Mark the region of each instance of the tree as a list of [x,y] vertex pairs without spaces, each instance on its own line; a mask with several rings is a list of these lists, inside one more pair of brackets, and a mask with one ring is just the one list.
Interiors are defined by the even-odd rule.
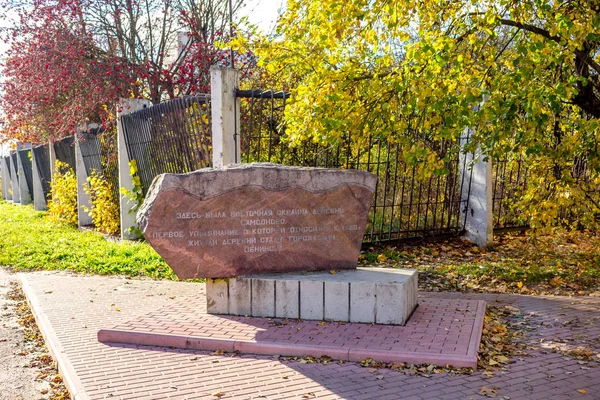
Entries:
[[[259,64],[283,82],[293,80],[292,98],[286,111],[288,138],[292,144],[307,140],[336,144],[349,135],[360,145],[369,134],[388,141],[405,143],[406,157],[416,162],[428,162],[434,166],[432,141],[447,140],[458,142],[468,128],[473,128],[467,150],[479,148],[494,157],[524,157],[531,173],[529,192],[523,196],[521,206],[529,210],[533,223],[551,224],[558,221],[560,208],[575,207],[585,217],[592,217],[600,211],[596,190],[600,187],[600,127],[600,2],[595,0],[583,2],[553,2],[545,0],[513,1],[413,1],[363,0],[307,2],[300,0],[289,0],[286,13],[278,22],[276,39],[266,37],[253,41],[238,39],[234,43],[240,49],[250,47],[260,59]],[[577,166],[585,163],[585,177]]]
[[119,97],[130,97],[130,89],[135,80],[127,63],[120,58],[107,55],[89,44],[82,32],[74,30],[71,15],[52,8],[39,8],[33,12],[22,15],[19,29],[11,30],[9,39],[11,46],[7,52],[7,60],[2,70],[5,78],[2,105],[5,116],[4,137],[27,142],[36,142],[73,134],[77,126],[89,121],[107,120],[109,111],[103,105],[117,102]]
[[[23,6],[21,2],[7,0],[6,6],[18,11],[18,19],[14,27],[5,31],[4,36],[10,45],[3,71],[5,78],[5,90],[1,99],[2,107],[6,116],[4,137],[33,142],[72,135],[76,127],[85,123],[114,121],[116,103],[120,97],[146,97],[156,103],[179,96],[210,91],[209,67],[215,64],[228,65],[232,53],[217,48],[213,43],[228,39],[230,34],[228,2],[215,0],[145,0],[138,2],[126,0],[36,0]],[[250,59],[237,54],[238,66],[244,67]],[[241,0],[233,1],[233,15],[241,8]]]

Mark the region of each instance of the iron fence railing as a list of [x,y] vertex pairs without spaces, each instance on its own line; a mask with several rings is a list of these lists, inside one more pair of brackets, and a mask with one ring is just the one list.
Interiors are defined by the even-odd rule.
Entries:
[[[12,151],[10,155],[11,160],[12,164],[12,168],[11,170],[14,175],[17,179],[18,180],[19,179],[18,166],[17,159],[17,155],[16,151]],[[18,184],[18,181],[17,183],[13,182],[13,184]],[[12,173],[11,176],[12,178]]]
[[75,171],[76,166],[75,153],[74,140],[74,136],[70,136],[54,142],[54,147],[56,158],[57,160],[67,164]]
[[182,173],[189,172],[212,165],[211,120],[210,95],[199,95],[180,98],[140,110],[121,117],[129,160],[136,160],[142,189],[145,196],[154,178],[158,175],[164,173]]
[[44,198],[48,198],[50,194],[50,187],[51,175],[49,155],[49,149],[47,144],[42,145],[31,148],[35,158],[35,164],[33,167],[37,169],[38,175],[41,181],[42,189],[44,194]]
[[457,234],[464,229],[462,211],[465,207],[468,198],[460,198],[465,182],[460,173],[458,144],[450,141],[424,140],[444,163],[445,174],[430,174],[420,165],[411,165],[405,160],[403,146],[372,136],[361,141],[350,137],[345,138],[334,145],[324,146],[310,142],[304,142],[300,145],[291,147],[286,141],[285,128],[283,124],[286,96],[280,92],[247,91],[239,94],[241,111],[239,128],[242,162],[271,162],[291,165],[366,170],[379,176],[364,241],[369,242],[391,241],[419,237]]
[[115,201],[119,200],[118,154],[116,139],[116,133],[115,129],[107,130],[100,128],[94,128],[78,134],[79,147],[87,175],[91,177],[94,171],[111,185]]
[[33,182],[31,153],[31,149],[22,149],[18,151],[18,156],[20,160],[24,172],[24,176],[28,190],[31,196],[33,195]]
[[4,157],[5,165],[7,169],[6,173],[9,180],[12,179],[11,170],[11,160],[10,155]]
[[494,159],[492,162],[492,180],[493,218],[494,228],[496,231],[526,228],[528,225],[526,216],[517,206],[519,200],[524,192],[527,188],[527,169],[525,161],[522,157],[509,158],[508,156],[501,159]]

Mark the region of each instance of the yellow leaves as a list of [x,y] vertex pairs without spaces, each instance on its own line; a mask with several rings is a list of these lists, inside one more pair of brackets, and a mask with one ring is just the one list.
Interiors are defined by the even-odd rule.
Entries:
[[479,394],[488,397],[495,397],[499,394],[498,393],[496,389],[492,387],[482,386],[482,387],[479,392]]
[[384,254],[379,254],[377,257],[377,262],[382,263],[384,263],[388,261],[388,257]]
[[129,172],[131,176],[132,176],[136,175],[138,171],[137,162],[135,159],[129,162]]
[[72,225],[77,225],[78,221],[77,210],[77,179],[75,173],[71,167],[67,164],[57,160],[52,180],[50,184],[51,191],[50,198],[48,202],[48,215],[49,219],[55,222],[60,222]]
[[551,286],[556,287],[561,286],[563,283],[563,281],[560,276],[556,276],[549,281],[551,282],[549,282]]
[[523,288],[523,282],[518,282],[517,285],[518,288],[521,289]]
[[496,361],[498,361],[500,363],[504,364],[508,363],[509,359],[506,357],[501,355],[496,357]]
[[87,185],[84,185],[84,190],[90,197],[90,201],[91,207],[85,207],[85,210],[91,217],[95,227],[98,231],[109,234],[115,234],[119,232],[120,228],[120,219],[118,199],[116,197],[111,183],[95,170],[93,170],[91,175],[87,180]]
[[578,389],[577,392],[579,392],[581,394],[585,394],[588,392],[584,389]]

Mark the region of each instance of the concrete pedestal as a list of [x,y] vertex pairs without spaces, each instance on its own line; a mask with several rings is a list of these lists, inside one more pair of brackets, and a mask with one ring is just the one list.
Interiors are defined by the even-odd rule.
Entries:
[[382,268],[359,268],[355,270],[343,270],[333,274],[328,272],[292,273],[241,276],[234,278],[207,279],[207,295],[208,313],[313,320],[325,320],[349,322],[404,325],[417,305],[417,271],[404,269]]

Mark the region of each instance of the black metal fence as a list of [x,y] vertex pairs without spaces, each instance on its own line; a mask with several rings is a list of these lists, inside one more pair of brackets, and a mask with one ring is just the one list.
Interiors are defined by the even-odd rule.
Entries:
[[131,113],[121,117],[127,151],[129,160],[135,160],[138,167],[138,173],[144,195],[146,194],[153,179],[158,175],[164,173],[182,173],[189,172],[212,165],[211,120],[210,95],[199,95],[180,98]]
[[44,194],[44,198],[48,199],[50,192],[50,187],[51,175],[49,155],[49,149],[47,144],[38,146],[34,147],[33,146],[32,150],[35,159],[35,163],[34,167],[36,168],[41,181],[42,189]]
[[[18,181],[19,178],[18,167],[17,159],[17,155],[16,151],[12,151],[10,156],[12,164],[12,168],[11,170],[14,174]],[[11,177],[12,179],[12,175],[11,173]],[[18,183],[19,182],[15,183],[18,184]]]
[[67,164],[75,171],[76,166],[74,141],[74,137],[70,136],[62,139],[59,141],[54,142],[54,147],[56,158],[57,160]]
[[429,150],[435,152],[440,160],[444,160],[444,173],[436,174],[428,173],[421,164],[411,164],[406,161],[402,146],[372,136],[361,142],[348,137],[331,146],[324,146],[310,142],[304,142],[300,146],[290,147],[286,141],[285,128],[282,124],[286,95],[272,92],[248,91],[237,95],[241,97],[240,138],[242,162],[271,162],[291,165],[366,170],[378,176],[378,180],[364,242],[376,242],[459,234],[464,229],[462,213],[468,199],[460,197],[467,179],[460,174],[458,143],[425,139]]
[[31,153],[31,149],[22,149],[18,151],[18,156],[20,160],[24,172],[24,176],[28,190],[31,196],[33,196],[33,177]]
[[492,192],[493,204],[494,230],[498,232],[505,230],[525,229],[528,225],[526,215],[517,208],[517,204],[527,187],[527,170],[525,160],[521,157],[515,157],[513,158],[505,157],[501,159],[494,159],[492,163],[493,174],[492,176],[493,188]]
[[98,128],[94,128],[84,132],[80,132],[78,137],[81,154],[87,175],[91,177],[94,172],[110,183],[115,200],[119,199],[118,151],[117,147],[116,132],[115,128],[108,130]]
[[11,176],[11,165],[10,156],[5,156],[4,159],[7,170],[7,174],[8,174],[10,180]]

